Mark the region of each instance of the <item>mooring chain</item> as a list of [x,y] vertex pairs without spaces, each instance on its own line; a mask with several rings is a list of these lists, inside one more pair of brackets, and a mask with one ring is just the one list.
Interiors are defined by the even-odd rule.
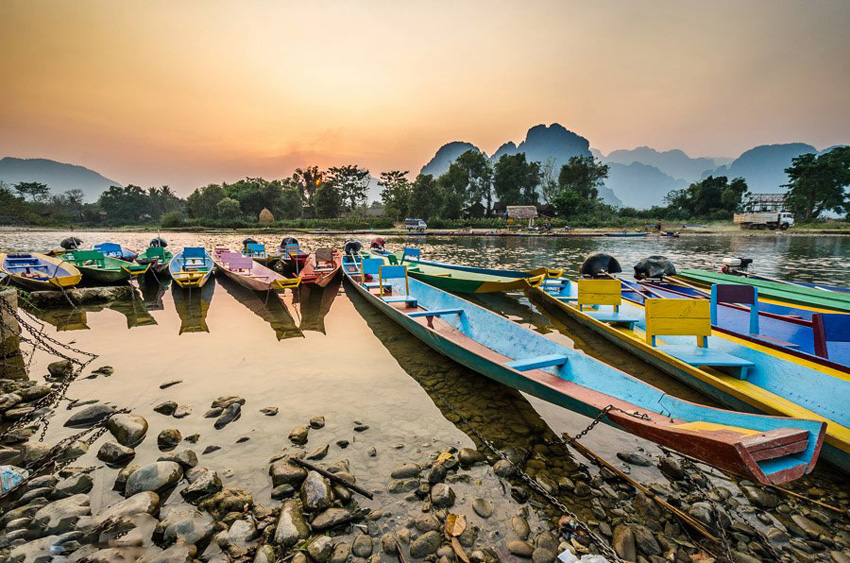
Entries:
[[[89,447],[96,441],[108,430],[107,425],[109,419],[116,415],[131,413],[130,409],[125,408],[114,411],[92,426],[59,441],[47,452],[35,460],[28,463],[24,468],[30,472],[28,477],[21,482],[16,488],[0,495],[0,500],[32,479],[48,466],[54,465],[53,472],[58,472],[74,460],[70,457],[59,460],[73,442],[81,441]],[[92,432],[92,434],[83,440],[83,437]]]
[[[594,531],[562,502],[522,469],[511,462],[521,479],[530,487],[540,494],[552,505],[566,515],[570,517],[575,524],[584,531],[597,546],[602,553],[615,563],[625,563],[614,550],[611,545]],[[480,441],[497,456],[502,460],[510,462],[510,461],[490,440],[483,436],[473,424],[444,398],[432,388],[431,390],[438,399],[461,420]],[[593,420],[589,426],[580,432],[577,436],[583,436],[599,423],[610,410],[617,409],[613,405],[609,405]]]

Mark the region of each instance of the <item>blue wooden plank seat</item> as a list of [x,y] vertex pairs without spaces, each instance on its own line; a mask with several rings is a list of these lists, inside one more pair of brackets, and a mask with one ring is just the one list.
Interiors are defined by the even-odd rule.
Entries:
[[361,261],[361,270],[363,282],[363,286],[370,289],[379,288],[392,288],[392,282],[379,282],[375,281],[369,282],[364,281],[367,275],[374,277],[379,275],[381,266],[385,263],[381,258],[368,258]]
[[527,371],[531,370],[565,365],[568,360],[567,356],[556,354],[545,355],[506,362],[504,365],[519,371]]
[[418,261],[421,257],[421,253],[420,249],[416,248],[408,247],[404,247],[403,253],[401,262],[404,263],[406,259],[410,258]]
[[710,309],[711,325],[720,326],[718,312],[718,305],[725,304],[749,305],[749,314],[748,337],[771,345],[793,348],[799,348],[799,344],[789,342],[767,335],[760,334],[758,289],[752,286],[732,284],[713,284],[711,288]]
[[619,311],[622,302],[621,281],[614,279],[579,279],[578,284],[578,297],[575,299],[581,312],[586,305],[595,308],[601,305],[612,305],[612,311],[596,311],[588,312],[587,315],[599,321],[614,324],[624,324],[631,329],[637,323],[643,320],[644,316],[638,313],[624,312]]
[[416,298],[409,295],[409,283],[406,266],[392,266],[384,265],[379,267],[379,287],[384,287],[384,280],[397,279],[404,279],[405,285],[405,290],[404,294],[381,297],[382,300],[387,303],[403,303],[411,307],[415,307],[419,304]]
[[251,257],[255,257],[262,258],[266,256],[265,244],[259,243],[248,243],[246,246],[246,255]]
[[[647,343],[683,362],[696,367],[714,367],[727,368],[734,375],[742,379],[746,379],[748,369],[754,366],[752,362],[721,351],[708,348],[708,337],[711,333],[710,304],[707,300],[673,299],[646,299],[646,335]],[[656,337],[660,335],[672,335],[695,336],[697,340],[697,346],[681,345],[656,345]]]
[[456,315],[463,315],[464,311],[458,308],[456,309],[439,309],[422,311],[412,312],[407,315],[412,318],[425,317],[441,316]]
[[198,270],[202,271],[208,268],[207,259],[207,254],[204,248],[200,247],[184,247],[183,254],[183,270]]

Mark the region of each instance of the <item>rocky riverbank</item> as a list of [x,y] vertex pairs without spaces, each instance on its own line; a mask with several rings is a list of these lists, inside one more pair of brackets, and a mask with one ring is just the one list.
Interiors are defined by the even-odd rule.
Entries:
[[[330,425],[333,414],[317,415],[292,428],[268,458],[265,488],[254,491],[231,484],[240,473],[240,459],[234,450],[228,469],[216,471],[204,465],[206,456],[226,454],[248,435],[230,445],[210,443],[221,429],[237,426],[247,408],[275,418],[280,410],[275,406],[253,405],[238,395],[210,398],[208,411],[201,413],[167,398],[179,380],[162,382],[163,399],[154,409],[155,421],[91,399],[67,402],[71,412],[63,426],[81,430],[103,428],[105,433],[88,445],[85,436],[59,451],[38,440],[38,426],[26,424],[3,434],[0,465],[37,466],[41,456],[57,454],[60,470],[51,464],[3,500],[0,522],[0,560],[29,563],[56,560],[102,562],[135,561],[146,562],[231,561],[319,563],[407,560],[492,562],[517,559],[548,563],[565,550],[577,555],[599,552],[610,543],[618,556],[628,561],[795,560],[850,561],[850,500],[846,490],[826,491],[810,481],[804,493],[845,511],[844,515],[751,483],[719,478],[674,455],[655,458],[639,450],[618,455],[625,471],[653,469],[659,480],[647,484],[652,491],[705,524],[720,542],[705,541],[648,497],[606,470],[578,464],[551,434],[531,437],[528,449],[510,447],[493,451],[476,441],[478,450],[418,439],[390,444],[371,441],[376,430],[362,420]],[[0,380],[0,410],[5,424],[53,412],[36,408],[73,369],[66,361],[51,364],[44,382]],[[203,450],[197,447],[201,435],[180,431],[185,421],[200,417],[213,438]],[[84,375],[108,382],[113,368],[103,366]],[[347,454],[355,443],[368,454],[354,464]],[[548,501],[547,495],[565,504],[577,517],[566,516]],[[138,452],[155,450],[155,461],[134,464]],[[522,472],[549,495],[537,493]]]

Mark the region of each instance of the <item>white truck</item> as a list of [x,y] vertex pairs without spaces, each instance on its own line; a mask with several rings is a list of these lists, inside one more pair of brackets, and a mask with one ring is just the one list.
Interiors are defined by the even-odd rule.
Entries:
[[734,223],[740,225],[742,229],[747,230],[769,229],[774,230],[778,229],[785,230],[794,225],[794,214],[786,211],[778,212],[755,212],[735,213],[733,219]]

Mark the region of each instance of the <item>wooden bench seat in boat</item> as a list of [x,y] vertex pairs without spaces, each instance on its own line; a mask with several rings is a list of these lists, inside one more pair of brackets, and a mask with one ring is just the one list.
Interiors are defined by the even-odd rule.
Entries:
[[[387,303],[403,303],[410,307],[418,307],[418,300],[414,297],[410,296],[409,291],[409,280],[407,274],[407,266],[392,266],[381,265],[378,272],[379,277],[378,288],[384,288],[386,285],[384,280],[399,279],[404,279],[405,286],[405,290],[404,294],[388,296],[382,296],[381,299]],[[389,284],[391,288],[393,284]]]
[[568,361],[568,357],[564,355],[554,354],[549,355],[545,355],[529,358],[510,361],[503,364],[519,371],[525,371],[565,365]]
[[407,315],[412,318],[422,317],[426,317],[456,315],[464,315],[464,310],[457,308],[459,309],[440,309],[420,311],[414,312]]
[[720,326],[718,314],[718,304],[745,305],[749,307],[749,323],[747,336],[758,341],[777,346],[792,348],[799,348],[799,344],[785,341],[768,335],[760,334],[760,312],[758,298],[758,289],[752,286],[733,284],[713,284],[711,288],[710,303],[710,313],[711,325]]
[[598,321],[615,324],[625,324],[630,330],[637,323],[642,321],[644,317],[637,313],[624,313],[619,310],[622,302],[621,281],[614,279],[579,279],[578,284],[578,296],[576,301],[581,312],[586,305],[595,308],[602,305],[612,305],[613,311],[593,311],[585,313]]
[[[752,362],[724,352],[710,349],[708,345],[708,338],[711,334],[710,303],[705,300],[671,299],[653,299],[645,299],[646,317],[646,335],[647,343],[683,362],[693,366],[729,368],[732,373],[741,379],[746,379],[747,370],[755,365]],[[696,336],[697,346],[683,345],[656,345],[656,338],[660,335]]]
[[362,285],[370,289],[379,288],[383,289],[392,287],[391,282],[385,282],[381,281],[377,282],[365,282],[365,276],[371,276],[373,277],[379,275],[380,269],[384,263],[382,259],[378,258],[366,258],[361,261],[361,272],[363,280]]
[[835,357],[842,353],[850,353],[850,315],[841,313],[814,313],[812,317],[814,336],[815,355],[825,358]]

